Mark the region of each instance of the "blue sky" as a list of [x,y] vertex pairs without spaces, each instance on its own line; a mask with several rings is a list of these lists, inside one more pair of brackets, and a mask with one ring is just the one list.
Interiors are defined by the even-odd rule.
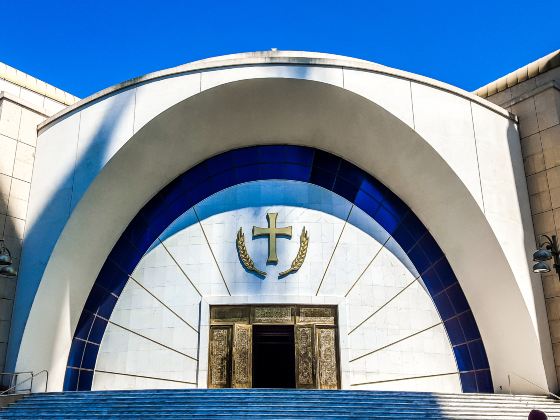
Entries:
[[212,56],[238,52],[270,49],[319,51],[358,57],[441,80],[468,90],[473,90],[548,53],[560,48],[560,0],[531,1],[448,1],[282,1],[156,1],[56,0],[52,1],[0,0],[0,60],[74,94],[83,97],[116,83],[153,71]]

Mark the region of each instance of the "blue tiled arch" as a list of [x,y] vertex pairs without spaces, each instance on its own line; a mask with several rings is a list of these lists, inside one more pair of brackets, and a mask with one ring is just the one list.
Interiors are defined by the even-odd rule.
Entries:
[[273,179],[294,180],[318,185],[347,199],[376,220],[396,241],[406,253],[422,277],[442,319],[453,348],[464,392],[494,392],[486,351],[474,318],[463,292],[444,254],[431,235],[407,205],[376,179],[351,163],[329,153],[302,146],[256,146],[225,152],[197,165],[174,180],[151,199],[134,218],[115,245],[98,275],[85,304],[74,335],[69,355],[63,390],[91,390],[98,350],[108,321],[119,296],[127,282],[128,278],[152,243],[179,216],[207,197],[226,188],[246,182]]

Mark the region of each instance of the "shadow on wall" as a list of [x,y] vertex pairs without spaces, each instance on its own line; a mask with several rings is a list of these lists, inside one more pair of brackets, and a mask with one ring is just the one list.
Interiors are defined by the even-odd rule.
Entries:
[[[8,337],[14,303],[16,286],[18,281],[18,277],[8,277],[0,276],[0,372],[5,372],[5,361],[8,344]],[[16,225],[16,221],[22,221],[8,215],[8,211],[10,191],[5,191],[5,185],[0,185],[0,204],[2,211],[0,215],[0,219],[2,227],[2,234],[0,237],[4,242],[12,257],[12,266],[15,270],[19,270],[23,227]],[[3,375],[0,379],[0,389],[5,389],[9,387],[11,377]],[[11,187],[11,179],[7,186]],[[1,175],[7,178],[9,176]]]
[[[6,370],[4,365],[8,346],[8,340],[17,280],[17,276],[13,275],[19,268],[22,240],[24,235],[26,212],[30,182],[29,178],[34,148],[29,131],[25,129],[32,121],[37,119],[38,115],[34,112],[26,109],[16,102],[4,98],[0,100],[0,231],[0,239],[7,248],[12,258],[12,264],[3,269],[11,268],[12,273],[4,272],[0,279],[0,373]],[[3,375],[0,379],[0,387],[5,383],[9,383],[10,378]],[[13,277],[8,277],[3,274],[9,274]]]
[[[103,98],[102,101],[113,101],[100,120],[102,122],[96,130],[86,149],[80,152],[80,133],[78,129],[77,158],[75,165],[65,174],[60,179],[58,188],[34,219],[33,224],[28,225],[23,243],[23,250],[21,258],[26,264],[21,264],[15,302],[12,314],[12,320],[5,366],[5,370],[11,372],[15,371],[19,349],[28,317],[37,291],[51,254],[62,231],[73,209],[84,194],[86,190],[74,190],[74,185],[77,174],[88,179],[82,181],[81,185],[88,185],[106,163],[109,149],[112,145],[111,138],[124,112],[134,99],[136,93],[135,89],[129,95],[119,91],[114,97]],[[70,325],[70,320],[65,320],[64,325]],[[69,336],[73,336],[73,331],[69,331]],[[33,178],[38,175],[34,170]],[[67,288],[73,287],[70,282]],[[90,105],[90,109],[98,103]],[[131,133],[135,128],[131,125]],[[52,304],[60,305],[60,301]],[[71,113],[66,118],[75,115]],[[36,148],[40,152],[40,145]]]
[[[113,94],[89,104],[87,110],[104,101],[113,101],[101,119],[102,123],[97,129],[86,150],[80,153],[80,132],[78,130],[77,159],[73,168],[60,178],[60,187],[53,195],[34,219],[36,223],[27,226],[24,242],[13,243],[6,241],[10,249],[18,250],[15,256],[19,257],[19,249],[23,250],[20,260],[26,260],[20,270],[14,305],[10,304],[11,319],[8,343],[4,344],[7,348],[3,354],[0,342],[0,363],[5,360],[5,371],[14,371],[26,323],[37,291],[51,254],[70,214],[85,192],[85,189],[76,191],[73,188],[76,174],[87,174],[87,180],[82,180],[81,185],[88,186],[106,163],[108,152],[112,144],[106,140],[111,138],[123,114],[132,102],[136,104],[136,87]],[[312,78],[312,69],[303,67],[287,69],[280,77],[305,79]],[[74,111],[63,118],[67,118],[84,111]],[[134,122],[131,122],[131,134],[134,134]],[[74,330],[68,335],[73,336]],[[60,217],[64,212],[66,217]],[[340,80],[342,83],[342,72]]]

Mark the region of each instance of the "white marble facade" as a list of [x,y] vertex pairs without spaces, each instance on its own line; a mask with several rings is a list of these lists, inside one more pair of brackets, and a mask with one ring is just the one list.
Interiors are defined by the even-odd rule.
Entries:
[[[316,186],[292,181],[260,181],[239,185],[220,192],[199,204],[175,221],[152,246],[135,270],[117,303],[101,345],[92,389],[134,389],[141,388],[206,387],[207,377],[209,304],[284,303],[323,304],[338,305],[342,387],[349,389],[385,389],[462,392],[453,352],[437,311],[418,274],[401,249],[377,223],[349,202],[333,193]],[[266,265],[268,248],[266,238],[251,238],[252,226],[267,226],[266,213],[278,212],[278,227],[292,226],[292,239],[277,238],[279,264]],[[239,262],[235,240],[239,228],[243,229],[249,253],[258,267],[268,273],[264,279],[246,271]],[[303,226],[309,233],[310,241],[306,260],[298,272],[279,279],[278,273],[288,268],[297,252]]]

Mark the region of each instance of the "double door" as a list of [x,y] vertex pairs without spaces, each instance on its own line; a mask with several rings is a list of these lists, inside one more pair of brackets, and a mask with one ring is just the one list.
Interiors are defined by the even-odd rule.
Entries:
[[[285,375],[278,375],[278,365],[293,369],[293,385],[297,388],[322,389],[339,389],[339,374],[338,338],[336,308],[331,306],[278,306],[214,306],[210,307],[211,319],[209,345],[208,388],[250,388],[263,383],[262,378],[267,378],[267,386],[274,386],[276,376],[278,380],[278,387],[286,387]],[[292,339],[284,337],[281,341],[270,339],[269,345],[277,345],[281,342],[281,351],[265,351],[267,340],[263,334],[284,334]],[[270,360],[262,359],[270,356]]]

